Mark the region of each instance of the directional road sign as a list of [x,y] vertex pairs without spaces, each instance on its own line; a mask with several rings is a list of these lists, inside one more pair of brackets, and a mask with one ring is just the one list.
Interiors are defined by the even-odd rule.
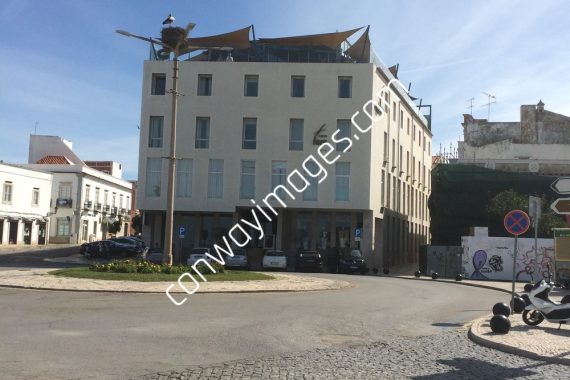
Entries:
[[505,215],[504,221],[504,225],[506,230],[510,233],[517,236],[525,233],[529,229],[530,223],[529,217],[524,211],[518,210],[512,210]]
[[558,178],[551,184],[551,188],[556,192],[560,194],[565,194],[570,193],[570,177],[560,177],[562,178]]
[[570,198],[559,198],[552,203],[550,207],[554,211],[558,214],[570,214]]

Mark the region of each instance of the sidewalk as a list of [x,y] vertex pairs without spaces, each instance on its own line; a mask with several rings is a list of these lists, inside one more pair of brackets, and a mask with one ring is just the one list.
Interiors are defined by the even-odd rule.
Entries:
[[[82,279],[61,277],[46,274],[55,269],[31,269],[27,270],[12,270],[0,271],[0,287],[25,288],[24,289],[99,292],[134,293],[164,293],[168,286],[177,282],[148,282]],[[266,273],[274,277],[274,280],[201,282],[197,293],[239,293],[262,292],[290,292],[336,290],[353,287],[354,285],[346,281],[326,279],[302,275],[278,273]],[[176,284],[172,289],[170,293],[186,293]],[[187,289],[191,290],[195,287],[192,282],[186,282]]]
[[[545,321],[534,327],[526,325],[522,320],[521,314],[510,315],[511,328],[508,334],[496,334],[492,332],[489,324],[492,314],[485,316],[472,322],[469,333],[471,340],[484,346],[533,359],[562,364],[570,365],[570,325],[563,325],[558,331],[558,325]],[[504,302],[509,304],[512,282],[463,280],[459,282],[452,279],[442,279],[434,280],[427,276],[423,276],[418,279],[413,276],[418,264],[408,264],[391,268],[389,276],[399,278],[417,281],[435,281],[466,286],[472,286],[492,289],[504,292],[510,295],[505,294]],[[559,302],[564,295],[570,294],[570,289],[557,289],[552,291],[551,296],[552,300]],[[515,283],[515,291],[520,294],[524,293],[524,283]],[[493,305],[488,305],[490,313]]]

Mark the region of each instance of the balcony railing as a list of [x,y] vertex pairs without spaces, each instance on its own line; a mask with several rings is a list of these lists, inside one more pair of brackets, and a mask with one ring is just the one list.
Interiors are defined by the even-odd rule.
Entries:
[[71,208],[72,206],[72,199],[68,198],[57,198],[56,201],[56,207],[61,208]]
[[84,204],[84,209],[88,209],[87,210],[92,208],[92,202],[90,201],[85,201]]

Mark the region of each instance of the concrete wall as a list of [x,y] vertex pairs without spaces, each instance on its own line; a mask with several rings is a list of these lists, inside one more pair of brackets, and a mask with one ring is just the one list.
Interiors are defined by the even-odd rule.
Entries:
[[[502,237],[487,237],[487,228],[476,227],[475,236],[462,236],[463,260],[463,274],[466,279],[493,280],[512,280],[514,251],[514,238]],[[517,244],[517,255],[515,267],[516,281],[535,281],[548,277],[548,265],[552,265],[550,270],[554,271],[554,239],[538,239],[537,250],[537,256],[534,252],[534,239],[528,238],[519,238]]]

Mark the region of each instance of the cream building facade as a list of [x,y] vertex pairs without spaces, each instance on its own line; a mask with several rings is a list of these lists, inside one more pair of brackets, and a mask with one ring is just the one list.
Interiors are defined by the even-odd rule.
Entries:
[[[303,43],[291,47],[287,38],[272,40],[262,48],[264,52],[274,48],[280,55],[276,58],[245,59],[244,51],[233,51],[233,56],[215,57],[216,51],[208,51],[209,60],[192,59],[180,62],[178,107],[176,155],[175,254],[183,259],[191,247],[211,245],[219,241],[238,220],[250,218],[254,202],[264,209],[273,220],[263,220],[264,240],[254,228],[247,231],[253,238],[248,245],[249,252],[259,252],[265,248],[283,249],[291,255],[302,249],[318,249],[333,261],[340,251],[359,247],[372,267],[384,267],[417,260],[418,246],[428,243],[429,220],[427,201],[430,192],[431,134],[427,121],[404,90],[393,84],[384,93],[379,91],[395,78],[391,71],[372,54],[357,59],[337,53],[340,46],[328,50],[336,60],[313,59],[313,50],[307,53],[307,62],[292,62],[290,57],[304,47]],[[164,229],[171,116],[171,97],[165,89],[171,89],[172,60],[151,60],[144,63],[137,207],[143,212],[143,238],[152,246],[163,245]],[[275,193],[280,199],[270,195],[278,185],[286,186],[295,169],[306,176],[311,185],[301,194],[293,193],[295,200],[282,189]],[[363,106],[371,100],[378,104],[381,97],[386,113],[374,112],[374,123],[363,111]],[[330,157],[339,156],[336,162],[327,165],[319,156],[328,143]],[[302,163],[312,155],[321,163],[304,163],[311,173],[320,172],[316,179],[310,179]],[[294,37],[307,41],[324,35]],[[362,129],[372,126],[368,132],[360,132],[355,124]],[[187,232],[179,239],[180,226]],[[278,211],[274,217],[269,206]]]

